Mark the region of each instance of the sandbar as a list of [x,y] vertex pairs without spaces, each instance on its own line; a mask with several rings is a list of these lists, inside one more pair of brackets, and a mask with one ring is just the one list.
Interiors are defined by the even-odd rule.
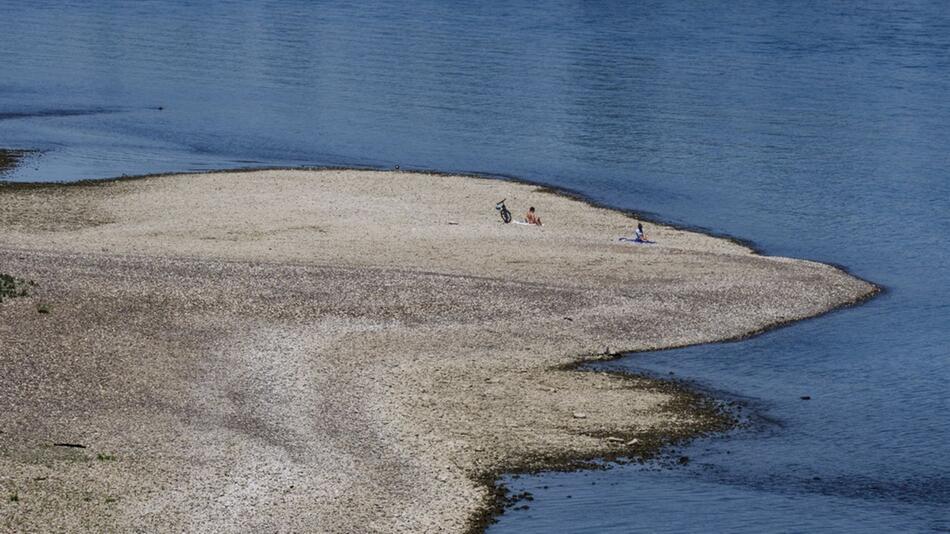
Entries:
[[[359,170],[264,170],[159,176],[73,185],[0,186],[0,273],[35,282],[27,295],[0,303],[0,531],[461,532],[481,529],[496,501],[492,483],[500,472],[570,465],[571,461],[647,453],[660,442],[718,427],[721,417],[687,393],[641,377],[575,370],[576,363],[641,351],[739,338],[862,300],[877,288],[828,264],[762,255],[731,240],[648,222],[647,234],[658,243],[647,247],[617,241],[635,228],[636,218],[529,184],[468,176]],[[503,197],[516,216],[535,205],[545,226],[503,225],[493,205]]]

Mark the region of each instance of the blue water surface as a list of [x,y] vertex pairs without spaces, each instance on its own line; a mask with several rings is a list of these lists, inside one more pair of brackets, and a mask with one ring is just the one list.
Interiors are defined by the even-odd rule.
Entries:
[[740,399],[753,414],[751,428],[687,447],[690,464],[673,470],[629,466],[596,473],[545,474],[508,480],[513,489],[536,494],[528,510],[509,510],[489,532],[950,532],[950,395],[950,9],[944,1],[855,1],[507,2],[385,1],[362,4],[292,0],[276,1],[0,2],[0,147],[41,150],[3,180],[62,181],[148,173],[261,166],[348,165],[501,173],[576,190],[601,203],[752,240],[767,253],[835,262],[887,288],[886,294],[866,304],[745,341],[633,356],[614,366],[690,379],[721,397]]

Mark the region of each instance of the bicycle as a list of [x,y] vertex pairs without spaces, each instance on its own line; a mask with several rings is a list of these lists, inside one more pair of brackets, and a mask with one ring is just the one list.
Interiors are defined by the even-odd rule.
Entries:
[[504,203],[506,199],[504,199],[497,203],[495,209],[499,212],[504,224],[507,224],[511,222],[512,218],[510,211],[506,207]]

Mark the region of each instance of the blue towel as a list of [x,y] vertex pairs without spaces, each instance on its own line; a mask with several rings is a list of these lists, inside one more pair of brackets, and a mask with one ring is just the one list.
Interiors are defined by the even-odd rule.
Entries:
[[645,244],[654,244],[657,242],[649,240],[633,239],[622,237],[618,239],[621,241],[625,241],[634,243]]

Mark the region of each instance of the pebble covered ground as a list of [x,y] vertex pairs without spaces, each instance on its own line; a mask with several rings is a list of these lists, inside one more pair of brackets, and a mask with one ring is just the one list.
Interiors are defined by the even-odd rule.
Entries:
[[[78,185],[0,186],[0,273],[25,281],[27,292],[0,305],[0,531],[457,532],[479,529],[496,503],[492,483],[501,471],[567,466],[575,460],[646,453],[665,439],[716,427],[723,422],[688,393],[646,379],[572,370],[572,364],[624,352],[731,339],[860,300],[877,289],[833,267],[806,261],[761,256],[734,242],[647,223],[654,246],[617,241],[632,232],[636,219],[528,185],[506,181],[402,172],[279,170],[168,176]],[[517,218],[530,206],[536,206],[545,226],[503,225],[493,206],[504,197]]]

